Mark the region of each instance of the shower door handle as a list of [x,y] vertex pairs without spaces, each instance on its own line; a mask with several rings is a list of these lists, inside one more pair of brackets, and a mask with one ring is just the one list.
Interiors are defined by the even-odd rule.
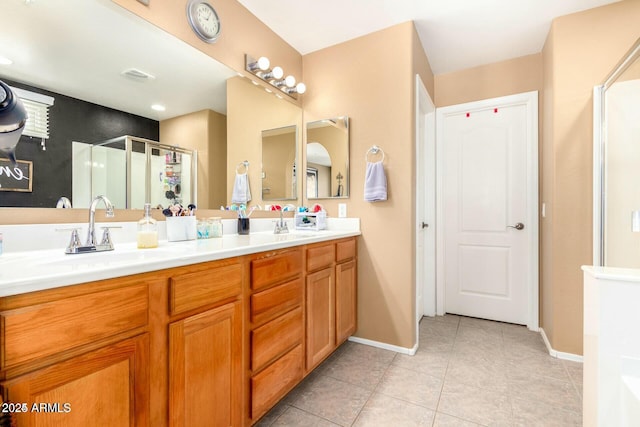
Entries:
[[514,225],[508,225],[507,227],[511,228],[515,228],[517,230],[521,230],[525,228],[524,224],[519,222]]

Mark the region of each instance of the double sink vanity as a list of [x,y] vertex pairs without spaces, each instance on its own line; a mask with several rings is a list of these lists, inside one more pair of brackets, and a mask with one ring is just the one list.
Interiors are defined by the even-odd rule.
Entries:
[[0,324],[3,330],[0,345],[0,378],[4,402],[11,402],[16,425],[62,425],[251,426],[356,330],[357,246],[359,222],[349,219],[350,224],[321,231],[277,235],[270,231],[253,232],[246,236],[227,233],[222,238],[181,242],[162,242],[157,249],[137,250],[133,242],[116,243],[115,251],[77,255],[64,255],[64,248],[6,253],[0,257]]

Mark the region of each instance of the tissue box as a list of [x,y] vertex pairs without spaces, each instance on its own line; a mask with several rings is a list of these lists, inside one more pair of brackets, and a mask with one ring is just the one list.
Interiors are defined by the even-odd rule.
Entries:
[[167,241],[176,241],[195,240],[197,236],[197,222],[195,216],[179,216],[175,217],[166,217],[166,223]]
[[300,212],[295,214],[295,230],[310,230],[315,231],[327,229],[326,212],[319,212],[315,213],[305,212]]

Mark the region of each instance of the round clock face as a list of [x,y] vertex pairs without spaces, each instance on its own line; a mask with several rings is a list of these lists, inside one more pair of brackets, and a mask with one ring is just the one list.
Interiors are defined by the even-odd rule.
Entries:
[[199,37],[206,42],[212,43],[216,41],[220,34],[221,27],[219,18],[213,7],[206,0],[191,0],[187,6],[187,13],[190,25]]

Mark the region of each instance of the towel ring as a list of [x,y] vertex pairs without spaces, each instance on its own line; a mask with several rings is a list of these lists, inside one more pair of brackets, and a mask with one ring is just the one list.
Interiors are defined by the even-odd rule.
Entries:
[[249,163],[246,159],[245,161],[238,163],[236,167],[236,173],[239,174],[243,174],[248,172]]
[[383,158],[379,161],[384,161],[385,156],[384,152],[381,147],[377,146],[378,145],[374,145],[366,152],[365,157],[365,161],[369,161],[369,156],[370,154],[374,155],[381,154]]

